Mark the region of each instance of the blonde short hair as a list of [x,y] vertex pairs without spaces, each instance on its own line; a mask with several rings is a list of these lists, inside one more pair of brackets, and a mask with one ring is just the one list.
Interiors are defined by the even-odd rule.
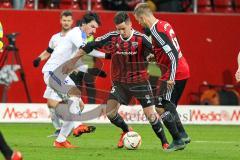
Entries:
[[152,13],[151,9],[150,9],[148,4],[146,3],[141,3],[137,4],[134,10],[134,14],[137,16],[143,15],[143,14],[147,15],[151,15]]

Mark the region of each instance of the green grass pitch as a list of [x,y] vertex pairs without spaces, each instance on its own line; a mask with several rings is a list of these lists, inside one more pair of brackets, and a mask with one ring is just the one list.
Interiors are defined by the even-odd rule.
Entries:
[[[116,145],[120,134],[120,130],[109,124],[96,125],[97,128],[95,133],[85,134],[80,137],[76,138],[72,136],[68,138],[73,144],[80,147],[76,149],[56,149],[52,147],[54,138],[48,138],[46,137],[54,131],[51,124],[0,124],[0,128],[11,147],[22,152],[25,160],[240,160],[240,126],[217,126],[187,125],[186,128],[193,141],[182,151],[167,153],[162,151],[160,142],[151,129],[150,125],[131,125],[137,133],[138,132],[142,137],[142,146],[137,150],[116,149]],[[167,134],[169,141],[171,141],[169,134]],[[0,155],[0,159],[4,158]]]

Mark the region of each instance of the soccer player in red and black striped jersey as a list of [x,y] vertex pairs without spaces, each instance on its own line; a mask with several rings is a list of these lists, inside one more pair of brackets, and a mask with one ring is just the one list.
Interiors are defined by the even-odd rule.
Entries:
[[90,53],[93,49],[97,49],[103,47],[108,52],[112,55],[111,72],[111,76],[113,84],[112,89],[110,92],[110,95],[107,101],[107,115],[110,121],[116,126],[122,129],[123,132],[118,143],[118,147],[121,148],[123,147],[123,137],[130,129],[123,119],[118,113],[118,110],[121,104],[128,105],[132,97],[136,97],[142,106],[143,110],[151,125],[154,131],[161,141],[163,149],[169,150],[169,146],[165,136],[163,128],[161,123],[158,117],[155,112],[154,108],[154,104],[151,86],[148,81],[148,75],[145,64],[147,59],[151,57],[152,47],[151,43],[146,35],[140,33],[132,29],[132,25],[129,17],[126,12],[119,12],[115,15],[114,22],[118,31],[110,32],[100,37],[96,38],[95,42],[89,43],[79,51],[75,57],[80,56],[84,53]]
[[[179,45],[174,31],[169,23],[155,18],[152,12],[146,3],[139,3],[135,8],[134,13],[135,17],[141,25],[150,29],[153,42],[154,54],[157,63],[161,69],[163,74],[161,78],[163,83],[161,83],[160,87],[160,91],[158,99],[158,104],[156,105],[156,109],[161,115],[161,117],[166,127],[167,127],[173,138],[173,142],[170,146],[176,150],[181,149],[185,147],[185,143],[189,143],[190,139],[187,134],[183,126],[176,110],[176,105],[170,101],[171,99],[174,88],[176,76],[176,71],[178,70],[178,76],[184,76],[189,77],[189,74],[185,75],[185,73],[189,73],[189,69],[187,64],[185,60],[182,56],[182,53]],[[177,69],[178,63],[182,64]],[[173,119],[173,121],[169,121],[169,119]],[[188,72],[184,71],[188,69]],[[181,71],[184,73],[181,75]],[[183,87],[186,84],[182,84]]]

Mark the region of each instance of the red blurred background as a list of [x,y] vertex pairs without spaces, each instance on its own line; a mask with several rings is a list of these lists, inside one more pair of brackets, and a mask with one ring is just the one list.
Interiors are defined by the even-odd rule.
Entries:
[[[207,81],[212,84],[222,85],[223,84],[235,84],[234,75],[237,68],[237,55],[240,50],[239,36],[240,34],[240,15],[222,14],[200,14],[196,15],[192,14],[156,14],[156,16],[171,23],[176,32],[184,55],[189,63],[191,72],[191,77],[181,100],[180,104],[189,104],[189,94],[192,92],[197,92],[199,87],[203,81]],[[48,42],[53,34],[60,31],[59,16],[61,11],[57,10],[45,11],[28,11],[0,10],[0,20],[2,23],[5,34],[15,32],[20,32],[16,42],[22,60],[27,82],[33,102],[46,102],[42,97],[45,87],[41,71],[42,63],[41,67],[36,69],[32,65],[32,60],[38,56],[48,45]],[[17,82],[10,85],[8,92],[8,102],[27,102],[27,101],[22,82]],[[99,36],[115,29],[113,22],[113,17],[116,12],[99,12],[102,21],[102,25],[97,32],[97,36]],[[109,76],[107,79],[98,78],[96,85],[98,89],[109,90],[111,85]],[[79,11],[74,11],[74,20],[80,19],[85,12]],[[130,13],[133,23],[134,29],[141,31],[141,28]],[[104,61],[104,70],[109,72],[109,62]],[[96,98],[101,99],[105,98],[99,92]],[[7,42],[6,37],[3,42]]]

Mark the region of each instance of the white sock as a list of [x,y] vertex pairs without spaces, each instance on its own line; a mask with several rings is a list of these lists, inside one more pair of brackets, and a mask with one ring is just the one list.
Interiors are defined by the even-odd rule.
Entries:
[[74,121],[74,129],[78,127],[80,125],[82,125],[82,122],[78,121]]
[[79,104],[81,100],[81,98],[75,97],[70,97],[68,103],[69,103],[69,107],[70,113],[75,114],[80,114],[81,112]]
[[60,119],[59,118],[56,114],[56,112],[55,108],[49,108],[51,118],[52,122],[53,125],[56,130],[59,130],[61,127]]
[[56,140],[56,141],[61,143],[62,142],[66,141],[66,139],[71,132],[73,127],[73,121],[64,121],[59,134]]

